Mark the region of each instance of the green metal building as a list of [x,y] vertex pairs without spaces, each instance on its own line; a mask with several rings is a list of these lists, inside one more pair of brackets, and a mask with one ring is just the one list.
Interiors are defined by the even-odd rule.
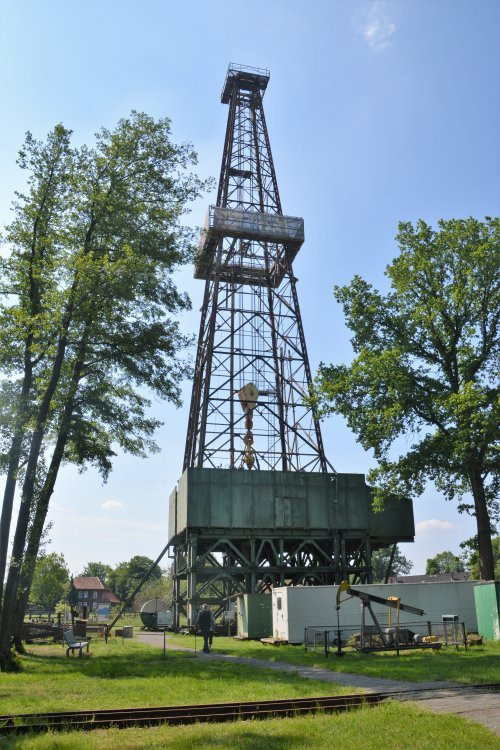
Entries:
[[258,639],[272,635],[273,620],[272,615],[272,596],[268,595],[263,595],[262,594],[240,594],[236,599],[236,624],[237,636],[244,639]]
[[191,623],[201,602],[207,603],[220,612],[228,599],[238,593],[264,593],[274,586],[336,584],[350,576],[352,580],[369,583],[371,579],[371,551],[403,541],[414,541],[414,525],[412,503],[407,500],[391,499],[381,513],[372,510],[372,491],[361,474],[346,474],[187,468],[169,500],[169,542],[174,551],[174,624],[182,613]]
[[479,634],[488,640],[500,640],[500,581],[475,586],[474,592],[478,629]]

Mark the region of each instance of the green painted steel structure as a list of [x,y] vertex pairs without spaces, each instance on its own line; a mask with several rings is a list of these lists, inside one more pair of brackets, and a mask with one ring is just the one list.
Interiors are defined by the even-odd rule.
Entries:
[[475,605],[479,632],[485,639],[498,641],[500,638],[500,581],[477,585],[474,589]]
[[414,527],[412,502],[392,499],[381,513],[372,510],[372,491],[361,474],[254,471],[223,469],[187,468],[170,497],[169,510],[170,545],[174,551],[174,618],[177,623],[181,614],[192,621],[201,601],[222,610],[226,600],[238,593],[260,593],[282,585],[321,585],[338,583],[350,576],[352,581],[371,582],[371,553],[373,549],[403,541],[413,541]]
[[182,614],[192,623],[202,601],[220,613],[228,599],[239,593],[259,594],[275,586],[333,584],[349,577],[352,583],[371,581],[371,550],[403,541],[413,541],[414,528],[411,502],[394,500],[377,516],[371,509],[372,494],[362,475],[335,473],[325,454],[320,425],[306,397],[313,386],[292,263],[304,239],[304,219],[283,214],[262,100],[269,81],[269,71],[230,64],[221,99],[229,108],[216,205],[210,209],[195,261],[195,277],[207,280],[202,308],[182,476],[170,500],[170,549],[173,555],[173,607],[176,627]]

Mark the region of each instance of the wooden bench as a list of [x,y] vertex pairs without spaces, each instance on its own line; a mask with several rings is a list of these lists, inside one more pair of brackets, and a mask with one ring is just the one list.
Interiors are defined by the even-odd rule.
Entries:
[[79,650],[79,659],[82,655],[82,650],[84,646],[89,654],[89,641],[87,640],[77,641],[72,630],[68,630],[63,632],[64,639],[67,645],[66,656],[69,656],[69,652],[71,651],[74,653],[75,649]]

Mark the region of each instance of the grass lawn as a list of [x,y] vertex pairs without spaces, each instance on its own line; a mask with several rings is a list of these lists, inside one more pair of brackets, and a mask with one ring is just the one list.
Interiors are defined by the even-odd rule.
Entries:
[[[91,643],[91,658],[66,658],[62,646],[33,646],[22,659],[22,673],[0,674],[0,711],[4,713],[215,702],[333,694],[353,691],[291,675],[225,662],[209,662],[185,652],[168,651],[164,661],[161,650],[130,640],[113,639],[107,644],[94,638]],[[244,750],[349,750],[356,746],[367,750],[456,750],[500,750],[499,739],[481,726],[453,716],[435,715],[415,705],[392,703],[338,715],[319,715],[294,719],[131,729],[0,738],[0,748],[31,748],[39,750],[62,750],[168,748],[183,750],[187,747]],[[215,641],[216,649],[271,659],[302,662],[305,653],[299,647],[267,647],[251,642],[240,642],[222,638]],[[306,663],[324,663],[317,655]],[[189,645],[189,637],[179,639],[182,644]]]
[[[399,658],[394,651],[364,654],[348,649],[343,658],[338,658],[333,654],[326,660],[322,652],[305,652],[302,646],[277,646],[264,645],[257,641],[240,641],[232,638],[220,637],[214,640],[214,651],[221,653],[275,661],[280,661],[311,666],[317,665],[335,671],[419,682],[442,680],[466,684],[472,684],[500,682],[500,642],[489,642],[482,646],[469,647],[466,652],[462,647],[458,652],[452,647],[439,650],[401,651]],[[194,636],[178,636],[169,634],[168,639],[173,643],[194,648]],[[199,637],[196,644],[200,647]]]
[[79,709],[89,709],[219,702],[245,700],[302,697],[336,694],[353,691],[339,687],[301,678],[297,675],[277,673],[247,666],[221,662],[207,662],[189,653],[168,651],[164,660],[161,650],[132,640],[110,639],[107,646],[102,640],[92,639],[90,648],[91,656],[66,658],[63,646],[30,646],[28,655],[20,658],[23,670],[19,673],[0,674],[0,714]]
[[164,727],[53,734],[32,737],[6,738],[2,747],[29,750],[107,750],[118,747],[122,750],[140,750],[144,748],[166,748],[176,750],[217,748],[231,750],[342,750],[357,748],[365,750],[455,750],[498,750],[500,743],[498,737],[478,725],[453,716],[435,715],[414,705],[391,703],[338,715],[318,715],[304,718],[212,724],[200,724],[183,727]]
[[[120,617],[114,627],[120,628],[124,625],[132,625],[135,629],[139,630],[143,624],[139,614],[137,613],[126,613]],[[114,618],[114,615],[109,617],[108,624],[110,624]],[[93,622],[89,621],[89,624],[94,624]]]

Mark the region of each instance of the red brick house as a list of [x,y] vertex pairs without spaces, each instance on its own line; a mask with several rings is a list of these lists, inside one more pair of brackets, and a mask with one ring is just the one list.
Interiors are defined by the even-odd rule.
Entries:
[[120,603],[120,599],[108,588],[107,589],[98,577],[84,576],[77,576],[72,578],[69,599],[72,603],[74,607],[78,607],[83,618],[87,619],[89,615],[93,613],[97,615],[98,609],[107,606],[113,606]]
[[121,604],[121,600],[119,598],[114,592],[109,589],[108,588],[109,594],[109,601],[111,606],[114,606],[118,604]]

